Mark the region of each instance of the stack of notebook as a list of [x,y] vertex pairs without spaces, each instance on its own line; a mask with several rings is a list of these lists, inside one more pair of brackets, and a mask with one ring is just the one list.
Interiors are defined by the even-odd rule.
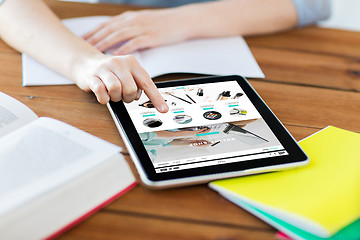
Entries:
[[328,127],[298,143],[310,157],[310,163],[307,167],[291,170],[216,181],[210,183],[210,187],[214,189],[227,199],[238,205],[275,227],[282,233],[277,236],[299,239],[326,239],[337,240],[344,239],[351,240],[360,239],[360,134],[333,127]]

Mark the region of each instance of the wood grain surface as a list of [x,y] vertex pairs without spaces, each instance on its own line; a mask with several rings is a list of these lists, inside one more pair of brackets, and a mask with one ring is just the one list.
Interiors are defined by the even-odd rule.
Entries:
[[[323,29],[314,26],[268,36],[250,37],[246,39],[254,55],[265,74],[266,79],[249,79],[250,83],[282,122],[297,141],[329,125],[335,126],[360,133],[360,33],[347,31]],[[140,185],[128,193],[64,234],[59,239],[212,239],[220,240],[251,239],[275,239],[275,229],[238,207],[232,204],[204,185],[157,191],[149,190]],[[74,85],[60,86],[22,87],[21,55],[0,40],[0,91],[14,97],[28,106],[38,115],[58,119],[124,148],[123,153],[136,174],[135,169],[106,107],[97,103],[93,94],[84,92]],[[114,15],[135,7],[104,4],[98,5],[47,0],[48,4],[60,18],[100,15]],[[180,75],[168,75],[153,80],[157,81],[195,76],[184,74]]]

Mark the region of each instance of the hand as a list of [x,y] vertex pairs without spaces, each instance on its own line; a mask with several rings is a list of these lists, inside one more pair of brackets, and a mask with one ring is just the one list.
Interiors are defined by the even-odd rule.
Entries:
[[130,55],[124,56],[109,56],[102,54],[100,54],[88,60],[80,62],[80,66],[74,66],[75,71],[74,75],[75,83],[82,89],[86,91],[92,91],[96,96],[98,101],[103,104],[106,104],[110,99],[115,102],[122,100],[127,103],[139,99],[142,91],[146,94],[159,112],[168,112],[168,107],[152,80],[143,68],[142,68],[134,57]]
[[111,52],[115,55],[127,54],[140,49],[152,48],[157,46],[175,43],[188,39],[188,32],[191,26],[192,25],[187,23],[187,18],[182,16],[181,11],[179,11],[175,8],[170,8],[168,9],[152,10],[130,11],[124,13],[111,18],[92,31],[84,35],[84,39],[101,51],[103,52],[116,44],[124,43],[119,47]]

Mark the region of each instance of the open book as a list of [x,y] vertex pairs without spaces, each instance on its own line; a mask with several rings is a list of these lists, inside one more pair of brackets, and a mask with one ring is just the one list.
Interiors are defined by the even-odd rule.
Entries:
[[0,92],[0,235],[2,239],[40,239],[56,236],[74,225],[136,185],[135,179],[129,167],[120,153],[121,148],[57,120],[49,118],[38,118],[35,113],[23,104],[5,94]]
[[294,239],[319,240],[338,240],[342,239],[353,240],[360,240],[360,147],[360,134],[330,126],[315,134],[303,140],[299,144],[311,159],[310,163],[307,167],[287,171],[271,173],[246,177],[215,181],[210,183],[210,187],[218,191],[221,195],[272,225]]
[[[192,73],[214,75],[241,75],[245,77],[261,78],[265,77],[245,41],[242,37],[237,36],[235,37],[191,40],[186,42],[139,51],[132,53],[151,77],[154,77],[170,73]],[[23,73],[23,86],[42,85],[52,85],[73,84],[72,81],[53,71],[47,68],[25,54],[22,55]],[[76,36],[81,36],[94,28],[109,18],[108,16],[97,16],[93,17],[76,18],[63,20],[64,25],[70,29]]]

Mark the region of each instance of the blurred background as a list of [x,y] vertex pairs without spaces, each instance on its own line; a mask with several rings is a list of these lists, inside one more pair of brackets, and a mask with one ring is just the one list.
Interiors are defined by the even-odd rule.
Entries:
[[[318,25],[322,27],[334,28],[341,29],[356,31],[360,31],[360,14],[358,14],[360,9],[360,0],[332,0],[332,16],[328,20],[320,22]],[[59,0],[62,1],[83,2],[92,3],[96,3],[100,0]],[[106,2],[106,0],[102,0],[102,2]],[[318,0],[313,0],[316,1]]]

